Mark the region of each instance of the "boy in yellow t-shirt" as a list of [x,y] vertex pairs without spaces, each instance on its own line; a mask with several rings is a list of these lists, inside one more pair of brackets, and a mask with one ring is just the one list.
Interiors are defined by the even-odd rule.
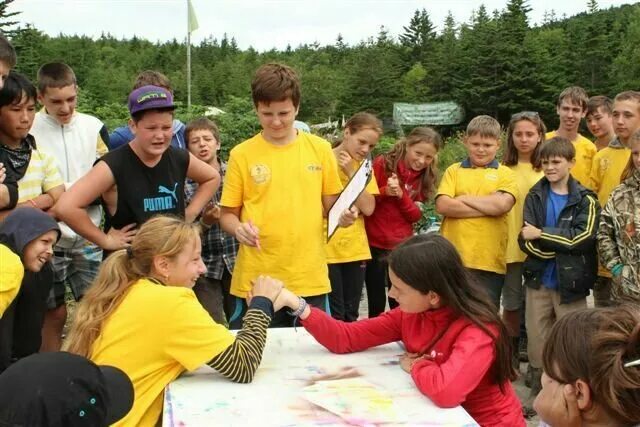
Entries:
[[[598,152],[594,158],[590,178],[590,188],[597,193],[601,207],[605,206],[613,189],[621,183],[621,175],[630,158],[629,140],[635,131],[640,128],[640,92],[634,91],[625,91],[617,95],[614,100],[612,109],[613,123],[616,137],[610,142],[608,147]],[[598,276],[593,289],[594,302],[597,307],[607,306],[611,305],[611,272],[599,265]],[[599,112],[607,106],[598,108]]]
[[469,157],[460,163],[453,164],[446,170],[436,196],[436,211],[444,217],[441,229],[442,235],[452,242],[460,254],[464,264],[486,289],[498,311],[506,268],[505,255],[508,237],[507,214],[514,205],[517,195],[517,186],[514,172],[506,166],[499,164],[495,157],[500,144],[500,125],[496,120],[488,116],[479,116],[472,119],[467,128],[464,141]]
[[557,113],[559,117],[559,126],[557,130],[547,133],[545,139],[548,140],[556,136],[565,138],[572,142],[576,151],[575,164],[571,172],[572,176],[580,182],[584,187],[589,187],[589,180],[593,158],[597,151],[595,145],[588,139],[578,133],[580,122],[587,112],[587,106],[588,96],[584,89],[580,87],[575,86],[564,89],[559,96],[557,104]]
[[613,101],[606,96],[599,95],[589,98],[587,105],[587,110],[585,119],[588,129],[595,139],[594,143],[598,152],[608,147],[611,142],[615,137],[612,114]]
[[[238,145],[231,151],[221,199],[222,212],[220,222],[223,230],[237,238],[240,247],[232,278],[230,293],[237,297],[235,310],[229,320],[230,328],[240,328],[246,307],[245,298],[253,280],[261,274],[267,274],[283,282],[287,288],[299,296],[303,296],[314,306],[327,309],[327,295],[330,291],[323,230],[323,214],[327,212],[342,189],[335,157],[328,142],[316,136],[295,130],[294,121],[300,105],[300,83],[294,70],[282,64],[265,64],[257,70],[252,83],[252,96],[262,132]],[[271,326],[292,326],[294,319],[283,310],[274,315]],[[345,226],[353,223],[356,218],[355,210],[343,212],[340,223]]]

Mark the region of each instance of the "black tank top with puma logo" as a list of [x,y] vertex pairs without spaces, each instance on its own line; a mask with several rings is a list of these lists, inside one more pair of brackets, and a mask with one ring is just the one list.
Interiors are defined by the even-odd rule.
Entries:
[[188,150],[178,149],[170,146],[163,154],[160,161],[153,167],[149,167],[142,162],[128,144],[126,144],[104,155],[100,160],[105,162],[112,172],[114,176],[117,188],[117,207],[114,215],[110,215],[105,207],[109,220],[110,226],[119,229],[134,222],[139,227],[152,216],[160,214],[171,214],[183,217],[185,212],[184,185],[189,164],[189,154]]

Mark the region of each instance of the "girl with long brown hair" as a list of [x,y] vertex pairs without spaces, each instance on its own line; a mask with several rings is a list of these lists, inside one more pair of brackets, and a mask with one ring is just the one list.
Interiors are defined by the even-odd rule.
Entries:
[[[367,292],[369,317],[376,317],[386,309],[386,290],[389,286],[385,259],[393,248],[404,240],[413,235],[413,226],[422,216],[422,211],[415,203],[427,201],[435,192],[437,177],[437,153],[441,145],[441,137],[436,131],[428,127],[417,127],[406,137],[397,142],[389,152],[376,157],[373,167],[380,193],[376,198],[376,208],[372,215],[365,218],[365,225],[372,257],[367,266],[365,279]],[[391,308],[397,307],[396,302],[389,298],[389,304]]]
[[519,194],[513,207],[507,215],[508,228],[508,239],[506,255],[506,272],[502,294],[503,318],[512,341],[512,348],[513,352],[512,361],[515,369],[519,370],[520,326],[521,310],[524,301],[523,276],[523,263],[527,255],[519,249],[518,238],[523,225],[523,213],[525,194],[544,176],[541,168],[540,149],[545,139],[546,127],[537,112],[522,111],[513,115],[507,129],[507,142],[502,163],[514,171]]
[[65,345],[67,351],[86,357],[98,364],[118,367],[130,377],[135,389],[135,399],[132,411],[116,425],[155,426],[161,413],[164,388],[184,371],[190,371],[206,363],[234,382],[250,382],[260,362],[266,338],[266,330],[273,314],[273,303],[282,288],[282,283],[266,277],[257,278],[252,292],[253,297],[244,320],[244,328],[234,337],[225,327],[214,322],[197,300],[191,289],[205,268],[201,258],[200,227],[174,217],[157,216],[144,223],[133,239],[129,248],[113,252],[102,265],[95,281],[78,306],[73,324]]
[[398,301],[399,307],[374,318],[350,323],[338,321],[316,308],[310,308],[302,298],[297,297],[285,288],[278,297],[299,316],[305,329],[334,354],[356,352],[387,343],[401,341],[408,352],[400,358],[400,366],[410,374],[418,389],[440,407],[452,407],[460,405],[482,426],[524,427],[525,424],[520,403],[510,382],[516,376],[510,361],[510,345],[505,327],[488,297],[474,281],[452,244],[435,232],[412,237],[399,245],[389,255],[390,296]]

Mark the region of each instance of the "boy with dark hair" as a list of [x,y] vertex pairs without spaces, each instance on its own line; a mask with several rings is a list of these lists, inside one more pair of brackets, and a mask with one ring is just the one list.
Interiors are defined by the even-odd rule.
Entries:
[[[3,87],[0,91],[0,157],[7,165],[7,170],[18,182],[18,195],[17,206],[31,206],[46,211],[53,206],[64,190],[64,186],[55,159],[45,152],[38,149],[35,139],[29,132],[34,121],[37,95],[35,86],[24,76],[12,71],[7,78]],[[11,210],[7,209],[0,212],[0,219],[7,215]]]
[[[173,94],[172,86],[168,77],[157,71],[151,70],[147,70],[139,73],[133,86],[132,90],[138,89],[144,86],[155,86],[163,88],[167,90]],[[109,141],[111,150],[115,149],[129,142],[135,138],[129,126],[122,126],[117,128],[110,134]],[[174,118],[172,128],[173,133],[171,145],[177,148],[187,148],[185,136],[185,125],[179,120]]]
[[[202,258],[208,270],[198,279],[193,289],[200,302],[216,322],[223,324],[227,322],[234,308],[235,298],[230,295],[230,285],[239,246],[238,242],[235,237],[223,231],[220,225],[220,200],[223,187],[219,187],[214,196],[202,212],[200,216],[200,223],[203,227],[202,246]],[[228,164],[221,160],[218,154],[221,146],[219,130],[215,123],[203,116],[186,124],[185,135],[189,152],[201,160],[219,171],[223,183]],[[185,185],[185,198],[188,203],[198,187],[197,183],[187,178]]]
[[587,110],[585,118],[587,126],[592,135],[596,138],[595,143],[597,150],[600,151],[608,146],[615,137],[612,116],[613,103],[611,99],[605,96],[592,96],[587,103]]
[[[231,294],[236,297],[236,306],[230,318],[230,327],[239,328],[247,306],[244,299],[251,288],[251,282],[263,273],[282,281],[289,290],[323,310],[327,310],[330,287],[324,244],[323,214],[329,210],[342,188],[338,174],[337,161],[328,142],[314,135],[297,131],[293,125],[300,106],[300,83],[294,70],[282,64],[265,64],[257,70],[251,85],[253,102],[263,131],[235,147],[231,152],[221,201],[222,209],[221,223],[223,230],[234,236],[241,243],[231,283]],[[286,310],[279,310],[273,318],[271,326],[292,326],[295,318],[288,315]],[[340,224],[344,226],[353,224],[356,216],[352,210],[342,212]]]
[[[597,193],[600,206],[604,208],[613,189],[621,183],[621,176],[631,154],[629,147],[630,136],[640,127],[640,92],[634,91],[626,91],[620,93],[615,97],[612,108],[613,124],[615,128],[615,135],[607,147],[597,153],[594,158],[590,178],[590,188]],[[597,307],[607,306],[611,304],[611,274],[606,268],[599,266],[598,277],[593,289],[594,302]]]
[[[57,160],[66,191],[81,177],[90,170],[95,160],[107,152],[108,133],[104,124],[96,118],[76,111],[78,89],[74,72],[69,66],[63,63],[56,62],[44,64],[38,71],[38,99],[44,108],[36,114],[31,133],[37,142],[38,149]],[[55,276],[54,286],[49,299],[49,312],[46,317],[43,332],[43,350],[56,351],[61,347],[61,337],[67,314],[65,300],[66,288],[69,286],[76,300],[80,299],[95,277],[102,259],[102,249],[81,237],[65,224],[60,222],[62,236],[56,245],[53,261]],[[100,226],[102,219],[102,211],[100,206],[94,205],[87,208],[87,213],[96,226]]]
[[500,301],[506,269],[506,254],[508,231],[507,215],[515,203],[518,191],[514,172],[508,167],[501,164],[495,159],[500,143],[501,128],[498,122],[492,117],[482,115],[474,118],[468,125],[464,139],[464,143],[469,157],[462,162],[451,165],[445,172],[436,195],[436,211],[444,217],[441,229],[442,235],[452,242],[460,254],[465,265],[483,286],[494,304],[497,312],[500,306]]
[[[13,176],[11,171],[8,171],[5,165],[7,160],[0,152],[0,210],[5,209],[11,209],[15,207],[18,201],[18,194],[17,179]],[[0,89],[1,89],[11,69],[16,65],[17,59],[15,50],[11,44],[4,35],[0,34]]]
[[575,86],[564,89],[559,96],[557,103],[557,113],[559,117],[559,126],[556,131],[548,132],[545,139],[548,140],[556,136],[565,138],[572,142],[575,148],[575,164],[572,168],[571,172],[574,178],[578,180],[582,185],[588,187],[590,184],[589,178],[593,159],[597,151],[595,145],[589,140],[580,134],[578,132],[581,119],[585,117],[587,110],[588,97],[586,91],[580,87]]
[[528,356],[532,374],[531,396],[535,397],[541,388],[542,349],[545,339],[556,320],[565,314],[586,306],[586,298],[596,278],[597,267],[596,248],[596,234],[600,209],[595,194],[581,185],[570,173],[575,163],[575,147],[567,138],[553,137],[542,145],[540,154],[544,176],[530,191],[525,200],[524,211],[524,226],[519,237],[520,248],[528,255],[524,263],[523,273],[526,289],[526,324],[528,336]]

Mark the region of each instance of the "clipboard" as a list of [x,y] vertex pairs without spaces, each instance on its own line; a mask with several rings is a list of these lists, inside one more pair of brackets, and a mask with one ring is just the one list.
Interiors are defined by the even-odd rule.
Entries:
[[352,207],[356,200],[365,189],[371,179],[373,171],[373,164],[371,155],[369,154],[360,165],[357,171],[351,178],[329,210],[327,217],[327,242],[332,238],[339,225],[339,219],[341,214],[344,210]]

